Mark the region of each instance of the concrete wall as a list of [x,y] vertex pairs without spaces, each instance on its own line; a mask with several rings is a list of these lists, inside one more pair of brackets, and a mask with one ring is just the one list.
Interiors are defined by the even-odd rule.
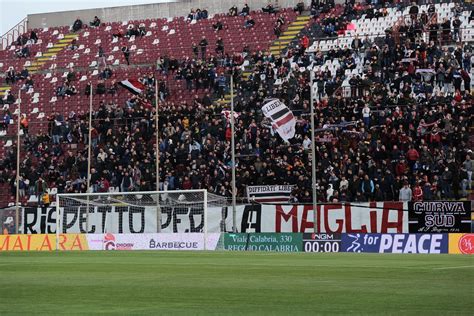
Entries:
[[[35,28],[52,27],[70,25],[79,17],[85,23],[91,22],[94,16],[98,16],[102,22],[118,22],[132,20],[137,20],[151,18],[163,18],[170,17],[185,16],[194,8],[207,9],[210,14],[221,13],[226,13],[232,5],[236,5],[240,10],[246,2],[250,5],[251,10],[256,10],[261,8],[270,3],[277,4],[281,7],[293,7],[299,0],[293,0],[217,0],[175,0],[177,2],[138,5],[82,10],[35,14],[28,15],[28,28]],[[308,4],[312,1],[304,0]]]

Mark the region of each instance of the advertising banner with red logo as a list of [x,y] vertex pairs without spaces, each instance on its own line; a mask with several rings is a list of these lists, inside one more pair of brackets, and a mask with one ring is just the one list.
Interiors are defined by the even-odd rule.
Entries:
[[105,234],[93,234],[87,235],[87,239],[90,250],[206,250],[216,250],[220,235],[219,233],[211,233],[207,234],[206,248],[204,244],[205,234],[199,233],[174,233],[134,234],[117,234],[107,233]]
[[449,234],[449,253],[452,254],[464,254],[473,255],[474,253],[474,234]]

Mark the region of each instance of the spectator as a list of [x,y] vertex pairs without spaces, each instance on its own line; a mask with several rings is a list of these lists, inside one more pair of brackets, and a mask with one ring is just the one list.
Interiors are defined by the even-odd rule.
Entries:
[[29,38],[32,42],[36,44],[38,41],[38,37],[36,32],[34,31],[36,30],[31,30],[30,34],[30,38]]
[[42,198],[44,194],[47,194],[47,189],[48,189],[46,181],[44,181],[41,175],[35,183],[35,194],[38,198],[38,204],[41,204],[42,202]]
[[73,32],[77,32],[82,29],[83,25],[83,24],[79,17],[78,17],[73,24],[72,29]]
[[304,8],[305,6],[303,1],[299,1],[301,2],[298,2],[294,9],[294,12],[298,12],[299,15],[301,15],[304,10]]
[[240,16],[246,16],[250,14],[250,9],[247,3],[246,3],[242,9],[241,14],[240,12]]
[[469,189],[470,191],[472,188],[472,174],[474,166],[473,162],[471,159],[470,154],[471,156],[471,151],[467,151],[470,153],[467,156],[466,154],[466,158],[462,164],[462,165],[465,170],[467,174],[467,181]]
[[273,14],[277,13],[277,11],[272,4],[269,3],[268,5],[263,8],[262,7],[262,12],[269,13],[269,14]]
[[96,90],[96,94],[97,94],[101,95],[106,93],[106,88],[104,80],[99,80],[97,84]]
[[90,22],[90,26],[95,28],[100,26],[101,22],[101,21],[96,15],[93,20],[93,21]]
[[122,49],[121,49],[125,60],[128,66],[129,64],[130,66],[130,52],[128,47],[127,46],[123,46]]
[[218,21],[217,22],[213,24],[213,28],[215,32],[217,32],[223,29],[223,25],[222,22]]
[[229,10],[229,11],[228,15],[231,16],[236,16],[238,15],[238,11],[237,6],[233,5]]
[[252,18],[251,16],[247,16],[245,21],[244,28],[247,29],[253,28],[255,26],[255,22]]
[[406,202],[408,202],[412,200],[412,191],[410,187],[409,186],[408,181],[403,182],[403,186],[400,190],[399,197],[399,201]]
[[456,41],[460,41],[461,39],[460,34],[460,30],[462,23],[459,18],[460,17],[456,17],[453,21],[452,23],[453,29],[453,40]]
[[199,46],[201,50],[201,59],[205,59],[206,57],[206,52],[208,44],[208,42],[205,36],[203,36],[199,44]]
[[218,37],[217,41],[216,42],[216,46],[215,50],[217,55],[219,56],[219,55],[223,56],[224,54],[224,45],[223,41],[221,37]]

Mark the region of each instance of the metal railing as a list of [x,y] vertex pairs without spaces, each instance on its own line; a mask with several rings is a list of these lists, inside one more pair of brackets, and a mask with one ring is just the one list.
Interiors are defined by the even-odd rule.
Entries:
[[0,50],[4,50],[12,44],[18,37],[19,36],[27,31],[28,27],[28,21],[26,17],[24,19],[14,26],[8,31],[3,35],[1,37],[1,43]]

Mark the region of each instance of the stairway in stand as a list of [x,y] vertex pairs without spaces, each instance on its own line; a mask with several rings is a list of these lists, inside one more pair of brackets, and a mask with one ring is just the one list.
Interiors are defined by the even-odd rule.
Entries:
[[47,63],[50,60],[54,60],[58,54],[69,46],[73,40],[78,38],[78,35],[74,33],[66,34],[63,38],[59,39],[58,42],[49,47],[46,52],[43,53],[39,56],[37,56],[35,61],[29,66],[26,68],[31,72],[36,72],[41,70],[43,65]]

